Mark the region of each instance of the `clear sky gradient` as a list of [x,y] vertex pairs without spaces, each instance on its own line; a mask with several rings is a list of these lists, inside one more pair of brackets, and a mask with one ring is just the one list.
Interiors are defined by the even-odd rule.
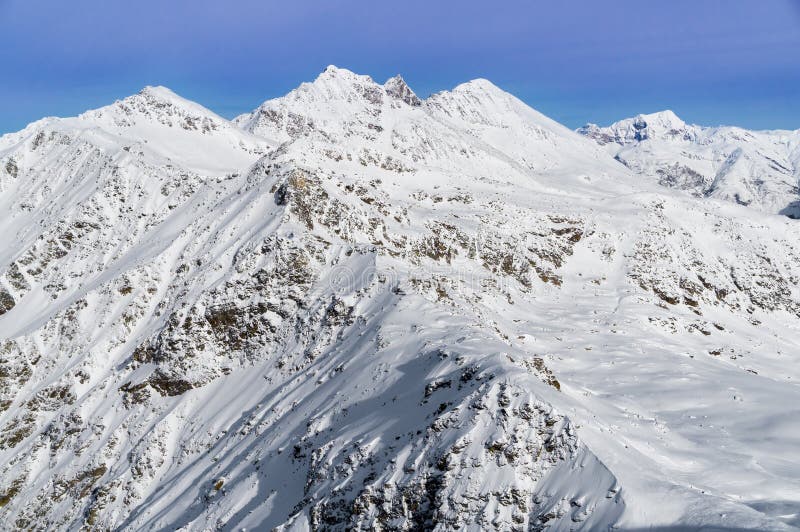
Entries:
[[312,80],[329,63],[383,80],[399,72],[422,97],[476,77],[486,77],[544,113],[573,128],[588,122],[606,124],[623,117],[670,108],[687,121],[708,125],[730,124],[759,129],[800,129],[800,0],[591,0],[461,1],[251,0],[0,0],[0,132],[14,131],[45,115],[69,116],[113,102],[148,85],[163,85],[228,117],[250,110],[266,99],[282,95],[304,81]]

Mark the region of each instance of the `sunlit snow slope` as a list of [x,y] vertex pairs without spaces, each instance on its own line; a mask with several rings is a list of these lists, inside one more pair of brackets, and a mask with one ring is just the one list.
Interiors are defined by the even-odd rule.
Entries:
[[695,198],[634,174],[594,141],[562,127],[483,79],[420,100],[399,76],[383,84],[331,66],[315,80],[230,122],[160,87],[73,119],[48,118],[0,140],[0,519],[7,528],[149,530],[431,530],[632,530],[651,527],[782,530],[800,524],[800,226],[792,219],[709,197]]
[[651,178],[664,186],[686,190],[697,196],[713,197],[749,206],[767,213],[782,214],[796,219],[800,218],[800,131],[751,131],[736,127],[720,127],[712,128],[686,124],[670,110],[619,121],[608,127],[599,127],[591,123],[577,131],[593,139],[621,162],[637,173]]

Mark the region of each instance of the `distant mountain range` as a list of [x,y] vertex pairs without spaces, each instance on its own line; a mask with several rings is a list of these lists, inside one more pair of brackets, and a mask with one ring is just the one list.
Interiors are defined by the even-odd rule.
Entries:
[[800,219],[800,131],[751,131],[735,127],[718,127],[712,128],[686,124],[670,110],[623,120],[606,127],[589,124],[579,129],[579,133],[593,139],[633,171],[668,187],[686,190],[695,195],[721,199],[753,207],[767,213],[777,213]]

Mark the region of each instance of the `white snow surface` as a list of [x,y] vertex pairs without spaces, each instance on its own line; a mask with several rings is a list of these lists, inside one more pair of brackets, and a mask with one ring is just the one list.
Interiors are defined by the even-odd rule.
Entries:
[[800,130],[751,131],[736,127],[705,127],[686,124],[670,110],[623,120],[606,127],[589,124],[579,129],[579,133],[594,139],[618,160],[636,172],[655,180],[666,186],[686,190],[697,196],[712,197],[747,205],[762,211],[800,218]]
[[792,530],[800,523],[800,227],[788,214],[798,176],[798,133],[687,126],[671,112],[646,115],[605,128],[586,126],[581,137],[483,79],[422,100],[398,76],[382,84],[332,65],[315,80],[230,122],[160,86],[75,118],[47,118],[0,139],[0,519],[7,528],[149,530],[486,530]]

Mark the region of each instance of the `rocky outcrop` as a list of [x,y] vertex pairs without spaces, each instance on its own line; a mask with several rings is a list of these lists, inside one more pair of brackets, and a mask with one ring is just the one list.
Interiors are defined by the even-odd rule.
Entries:
[[[792,405],[792,335],[799,312],[797,228],[783,219],[736,216],[715,204],[649,186],[598,148],[482,79],[422,101],[398,76],[383,85],[341,69],[329,68],[316,79],[236,120],[243,130],[164,89],[153,88],[77,119],[50,119],[0,139],[0,187],[14,198],[0,218],[11,245],[0,252],[0,519],[18,528],[113,529],[441,529],[554,530],[636,526],[654,500],[669,506],[671,524],[776,528],[781,522],[742,504],[741,484],[790,492],[795,457],[764,458],[787,442],[773,411],[759,406],[770,396]],[[662,133],[677,142],[684,136],[646,120],[607,137],[633,143],[650,142]],[[692,166],[673,160],[661,176],[669,186],[701,186]],[[733,462],[747,483],[708,474]],[[767,436],[753,442],[753,418]],[[689,454],[700,464],[683,469]],[[744,447],[758,459],[742,461]]]

